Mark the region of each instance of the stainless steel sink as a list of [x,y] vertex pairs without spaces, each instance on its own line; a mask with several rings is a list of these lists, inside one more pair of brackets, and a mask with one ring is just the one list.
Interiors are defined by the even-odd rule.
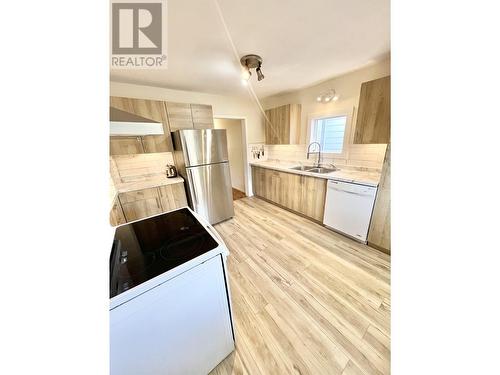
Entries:
[[323,174],[329,173],[338,170],[336,169],[335,169],[319,167],[320,168],[313,168],[305,170],[308,172]]
[[301,171],[316,173],[323,174],[332,172],[338,170],[335,168],[330,168],[318,167],[302,165],[301,166],[297,166],[289,168],[289,169]]
[[311,166],[300,165],[300,166],[293,167],[289,168],[289,169],[301,171],[308,171],[313,168],[315,167]]

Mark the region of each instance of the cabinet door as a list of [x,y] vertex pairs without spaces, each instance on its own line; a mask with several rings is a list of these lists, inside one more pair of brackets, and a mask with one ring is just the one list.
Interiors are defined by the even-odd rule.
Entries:
[[118,97],[110,97],[110,106],[120,110],[162,123],[164,135],[154,135],[145,137],[148,145],[155,145],[154,151],[145,151],[148,152],[158,152],[173,151],[173,146],[170,134],[170,128],[165,104],[163,101]]
[[142,142],[141,137],[119,137],[113,136],[115,137],[110,137],[110,155],[118,155],[133,154],[137,154],[144,153],[144,150]]
[[301,105],[297,104],[293,105],[289,104],[275,108],[269,109],[265,111],[267,118],[265,121],[265,126],[266,144],[300,144]]
[[119,198],[126,221],[128,222],[151,216],[163,212],[157,188],[152,188],[119,194]]
[[263,168],[252,166],[252,187],[254,195],[262,197],[264,197],[264,195],[265,177]]
[[300,212],[301,208],[302,196],[302,182],[305,177],[301,175],[289,173],[283,173],[282,184],[284,188],[283,192],[284,198],[283,205],[288,208],[295,211]]
[[110,225],[115,226],[126,223],[125,217],[123,213],[122,208],[118,199],[115,199],[115,201],[111,209],[110,214]]
[[185,190],[183,182],[170,185],[162,186],[158,187],[159,195],[162,208],[164,212],[170,211],[179,208],[187,206],[187,202]]
[[300,204],[302,208],[298,211],[309,217],[318,221],[323,221],[327,179],[325,179],[307,176],[303,176],[301,189],[302,195]]
[[183,103],[179,103],[167,102],[166,105],[170,129],[172,132],[176,130],[183,129],[194,129],[192,114],[190,104]]
[[210,105],[190,104],[191,108],[193,123],[195,129],[209,129],[214,127],[212,107]]
[[281,126],[278,108],[274,108],[265,111],[267,119],[265,119],[265,126],[266,144],[282,144],[282,141],[280,137],[281,131]]
[[389,143],[386,153],[380,182],[375,203],[371,222],[368,235],[368,243],[389,253],[391,249],[391,223],[390,200],[391,159],[390,152],[390,145]]
[[355,144],[382,144],[390,142],[390,84],[390,76],[363,83],[361,88],[354,140]]

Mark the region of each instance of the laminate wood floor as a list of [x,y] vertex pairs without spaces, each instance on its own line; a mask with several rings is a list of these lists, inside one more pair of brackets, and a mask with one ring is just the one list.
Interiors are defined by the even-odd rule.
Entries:
[[235,217],[216,226],[231,251],[228,262],[236,338],[236,350],[212,371],[210,375],[235,374],[390,374],[390,256],[364,245],[359,244],[306,219],[254,197],[247,197],[234,202]]

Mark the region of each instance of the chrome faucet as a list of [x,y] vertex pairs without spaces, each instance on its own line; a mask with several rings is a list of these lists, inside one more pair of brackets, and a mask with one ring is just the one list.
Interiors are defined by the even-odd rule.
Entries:
[[[316,165],[319,169],[321,161],[321,147],[320,143],[316,142],[311,142],[308,147],[307,152],[307,159],[309,159],[310,154],[316,154],[318,155]],[[318,145],[318,152],[311,152],[310,150],[312,145],[314,145],[314,144]]]

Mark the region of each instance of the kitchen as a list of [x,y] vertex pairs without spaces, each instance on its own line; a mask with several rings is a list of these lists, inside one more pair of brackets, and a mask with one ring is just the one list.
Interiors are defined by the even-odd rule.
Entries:
[[[391,66],[387,23],[378,36],[386,41],[383,53],[375,52],[378,47],[361,42],[366,55],[334,74],[319,76],[314,70],[325,70],[325,65],[309,56],[295,57],[302,66],[312,65],[307,76],[297,74],[280,77],[285,66],[279,61],[292,55],[278,48],[279,40],[260,40],[260,49],[238,54],[238,65],[233,80],[219,80],[223,71],[206,68],[204,79],[197,83],[185,74],[201,68],[189,60],[192,52],[173,43],[173,51],[183,58],[182,70],[173,63],[167,71],[115,70],[111,72],[109,109],[110,117],[110,223],[116,227],[111,259],[110,320],[110,360],[111,374],[158,373],[228,374],[233,373],[339,373],[390,374],[390,255],[391,251],[390,220]],[[235,61],[224,35],[201,34],[177,24],[183,37],[227,49],[227,61]],[[237,23],[239,11],[226,4],[226,20],[236,45],[244,45],[251,36],[239,34]],[[221,30],[216,14],[203,22],[206,29]],[[339,45],[330,55],[343,53]],[[214,58],[207,50],[205,60]]]
[[494,2],[414,2],[314,0],[265,1],[209,0],[86,1],[73,12],[66,1],[54,0],[39,2],[5,2],[1,30],[5,56],[0,61],[2,76],[2,253],[1,374],[344,374],[497,374],[500,304],[497,242],[499,195],[495,194],[498,177],[498,87],[500,83],[497,7]]

